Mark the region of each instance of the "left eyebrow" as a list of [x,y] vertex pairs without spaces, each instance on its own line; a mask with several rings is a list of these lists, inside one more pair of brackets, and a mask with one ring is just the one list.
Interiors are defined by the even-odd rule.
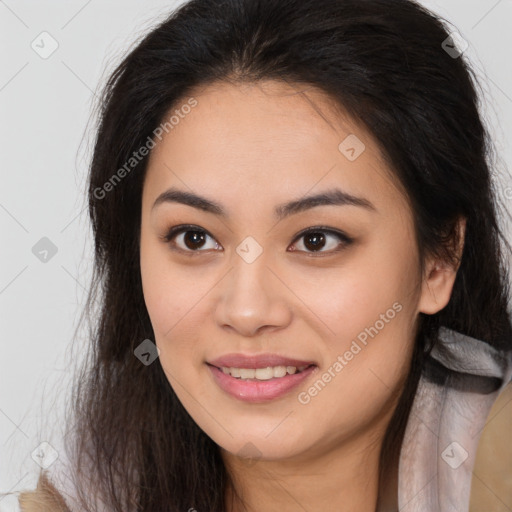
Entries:
[[324,206],[328,205],[341,206],[355,206],[364,208],[370,211],[377,212],[376,207],[367,199],[350,194],[339,189],[335,188],[315,195],[309,196],[277,206],[274,213],[275,217],[280,220],[290,215],[298,213],[317,206]]
[[[355,206],[364,208],[370,211],[377,212],[376,207],[367,199],[350,194],[340,189],[336,188],[296,200],[295,200],[276,206],[274,210],[274,215],[276,219],[280,220],[291,215],[319,206]],[[219,204],[214,201],[191,192],[185,191],[172,187],[159,195],[153,204],[152,209],[165,202],[172,202],[184,204],[225,218],[229,217],[225,209]]]

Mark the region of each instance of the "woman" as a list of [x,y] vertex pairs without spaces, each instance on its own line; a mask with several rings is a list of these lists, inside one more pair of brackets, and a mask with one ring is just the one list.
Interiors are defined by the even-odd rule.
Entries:
[[96,266],[89,306],[99,297],[100,315],[93,332],[90,359],[77,379],[66,450],[67,456],[41,475],[39,495],[56,496],[51,509],[127,511],[262,511],[315,510],[400,511],[468,510],[471,478],[479,436],[492,405],[511,378],[512,336],[506,242],[497,221],[497,202],[490,171],[490,140],[478,113],[477,83],[458,43],[439,18],[411,0],[191,0],[145,37],[117,68],[106,86],[89,181],[89,209],[94,231]]

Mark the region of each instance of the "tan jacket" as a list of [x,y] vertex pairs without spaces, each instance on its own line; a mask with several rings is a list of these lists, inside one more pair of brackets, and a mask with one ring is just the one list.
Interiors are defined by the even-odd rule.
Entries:
[[22,492],[19,497],[19,504],[22,512],[70,512],[63,498],[45,476],[44,472],[39,479],[36,490],[32,491]]

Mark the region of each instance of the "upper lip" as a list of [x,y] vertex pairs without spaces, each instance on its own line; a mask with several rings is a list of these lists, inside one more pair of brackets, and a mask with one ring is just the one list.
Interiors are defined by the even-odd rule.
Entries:
[[317,364],[312,361],[304,360],[282,356],[275,354],[267,353],[255,355],[249,355],[237,353],[231,353],[206,362],[209,364],[217,367],[254,369],[278,366],[293,366],[298,367],[314,365]]

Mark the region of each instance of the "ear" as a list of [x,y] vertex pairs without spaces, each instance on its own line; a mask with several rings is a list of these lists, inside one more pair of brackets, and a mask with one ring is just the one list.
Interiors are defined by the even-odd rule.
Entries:
[[457,221],[455,226],[453,238],[453,245],[456,257],[456,263],[445,261],[435,257],[428,258],[426,264],[421,289],[421,295],[417,311],[430,315],[434,314],[442,310],[449,302],[462,255],[464,243],[466,224],[466,218],[460,217]]

